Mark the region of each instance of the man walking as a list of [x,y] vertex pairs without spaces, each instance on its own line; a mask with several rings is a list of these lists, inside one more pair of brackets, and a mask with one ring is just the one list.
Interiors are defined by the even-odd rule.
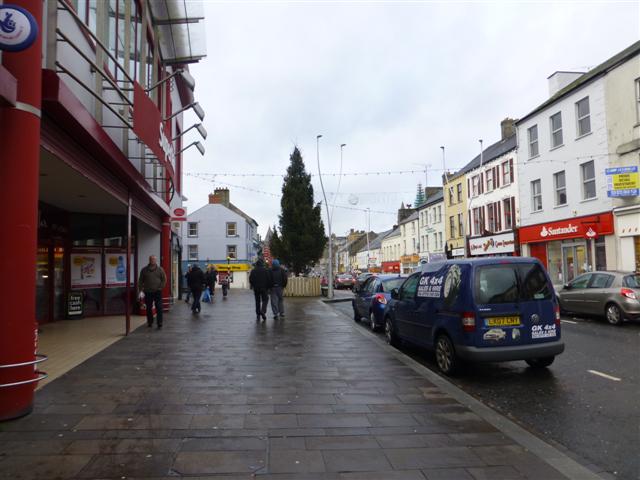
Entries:
[[265,268],[264,263],[261,259],[258,259],[253,270],[251,272],[249,278],[250,287],[253,289],[255,298],[256,316],[256,320],[260,320],[261,317],[264,322],[266,319],[266,312],[269,299],[268,290],[270,287],[270,272]]
[[144,293],[144,297],[146,309],[147,323],[148,327],[152,327],[153,323],[153,307],[155,303],[157,315],[157,328],[161,330],[163,323],[162,291],[166,283],[166,275],[162,267],[157,264],[157,258],[154,254],[149,257],[149,264],[142,269],[138,281],[138,287],[139,291]]
[[217,271],[213,265],[207,267],[207,271],[205,275],[206,287],[210,289],[210,294],[212,298],[215,291],[215,285],[217,281]]
[[201,309],[201,304],[200,302],[203,289],[206,282],[204,273],[197,264],[193,264],[191,272],[189,278],[189,287],[193,296],[193,303],[191,309],[193,313],[200,313]]
[[271,276],[271,305],[274,319],[284,318],[284,309],[283,292],[287,285],[288,279],[286,270],[281,267],[278,259],[274,259],[272,263],[272,268],[270,272]]

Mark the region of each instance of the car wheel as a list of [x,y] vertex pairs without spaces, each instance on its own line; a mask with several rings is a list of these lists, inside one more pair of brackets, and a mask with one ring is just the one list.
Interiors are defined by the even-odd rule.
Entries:
[[605,312],[606,318],[609,323],[613,325],[621,325],[623,321],[623,317],[621,309],[614,303],[611,303],[606,306]]
[[355,322],[360,322],[361,318],[361,316],[358,311],[354,303],[352,306],[353,307],[354,317],[353,317]]
[[442,334],[437,337],[435,350],[436,362],[439,370],[446,375],[453,375],[457,370],[460,363],[456,355],[454,347],[449,337],[444,334]]
[[526,362],[530,367],[535,368],[545,368],[549,366],[554,362],[555,356],[551,356],[549,357],[543,357],[539,358],[527,359]]
[[370,311],[369,316],[369,324],[371,331],[375,332],[378,330],[378,326],[376,320],[375,315],[373,311]]
[[394,327],[393,323],[390,317],[386,317],[384,325],[385,333],[385,337],[388,344],[395,347],[399,346],[400,342]]

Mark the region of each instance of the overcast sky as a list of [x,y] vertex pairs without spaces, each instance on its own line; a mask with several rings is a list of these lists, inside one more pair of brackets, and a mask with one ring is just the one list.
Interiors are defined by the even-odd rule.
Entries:
[[[418,182],[425,183],[424,164],[430,164],[429,185],[441,185],[442,161],[440,145],[446,146],[446,166],[453,171],[478,155],[480,138],[486,146],[500,139],[500,121],[507,116],[520,118],[548,97],[547,77],[556,70],[586,70],[597,65],[640,38],[639,2],[517,2],[292,2],[217,2],[204,0],[208,57],[190,70],[196,79],[196,97],[206,112],[205,125],[209,133],[204,158],[193,148],[185,153],[186,174],[285,174],[294,145],[301,149],[308,173],[317,174],[316,135],[321,134],[320,157],[322,173],[338,173],[340,164],[340,144],[345,142],[343,172],[352,173],[418,170],[404,175],[343,176],[332,222],[333,232],[342,236],[351,228],[366,229],[367,213],[338,207],[343,206],[391,213],[371,213],[371,230],[381,231],[392,227],[400,202],[413,203]],[[278,223],[282,177],[245,177],[215,176],[215,183],[186,175],[184,192],[190,212],[207,203],[207,194],[217,187],[228,186],[232,202],[259,222],[259,232],[264,236],[268,226]],[[338,187],[338,176],[323,177],[330,204]],[[323,199],[317,176],[312,179],[316,200]]]

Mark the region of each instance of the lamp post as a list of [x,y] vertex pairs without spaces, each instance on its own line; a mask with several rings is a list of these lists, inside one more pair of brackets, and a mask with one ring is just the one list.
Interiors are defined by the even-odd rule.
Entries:
[[332,244],[331,221],[331,216],[329,206],[327,200],[326,193],[323,184],[320,168],[319,145],[319,139],[322,138],[322,135],[316,135],[317,151],[317,160],[318,174],[323,195],[327,216],[328,232],[329,242],[328,251],[329,255],[328,270],[328,298],[333,298],[333,286],[332,263]]

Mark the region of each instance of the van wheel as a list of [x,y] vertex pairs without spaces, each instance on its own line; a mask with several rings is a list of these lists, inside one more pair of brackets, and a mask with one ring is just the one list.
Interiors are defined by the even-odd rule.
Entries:
[[607,321],[611,324],[619,326],[623,323],[623,316],[621,310],[615,303],[611,303],[606,306],[605,313]]
[[353,317],[355,322],[360,322],[361,318],[361,317],[355,305],[356,304],[352,304],[354,315]]
[[539,358],[527,359],[526,362],[530,367],[535,368],[545,368],[549,366],[554,362],[555,356],[551,356],[549,357],[543,357]]
[[386,340],[389,345],[396,347],[399,347],[400,341],[395,330],[393,323],[390,317],[386,316],[384,326],[385,336]]
[[439,370],[446,375],[452,375],[457,371],[460,362],[456,355],[454,347],[449,337],[444,334],[442,334],[437,337],[435,350],[436,362]]
[[376,332],[378,330],[378,326],[376,322],[375,315],[373,311],[372,310],[369,314],[369,322],[370,328],[372,332]]

